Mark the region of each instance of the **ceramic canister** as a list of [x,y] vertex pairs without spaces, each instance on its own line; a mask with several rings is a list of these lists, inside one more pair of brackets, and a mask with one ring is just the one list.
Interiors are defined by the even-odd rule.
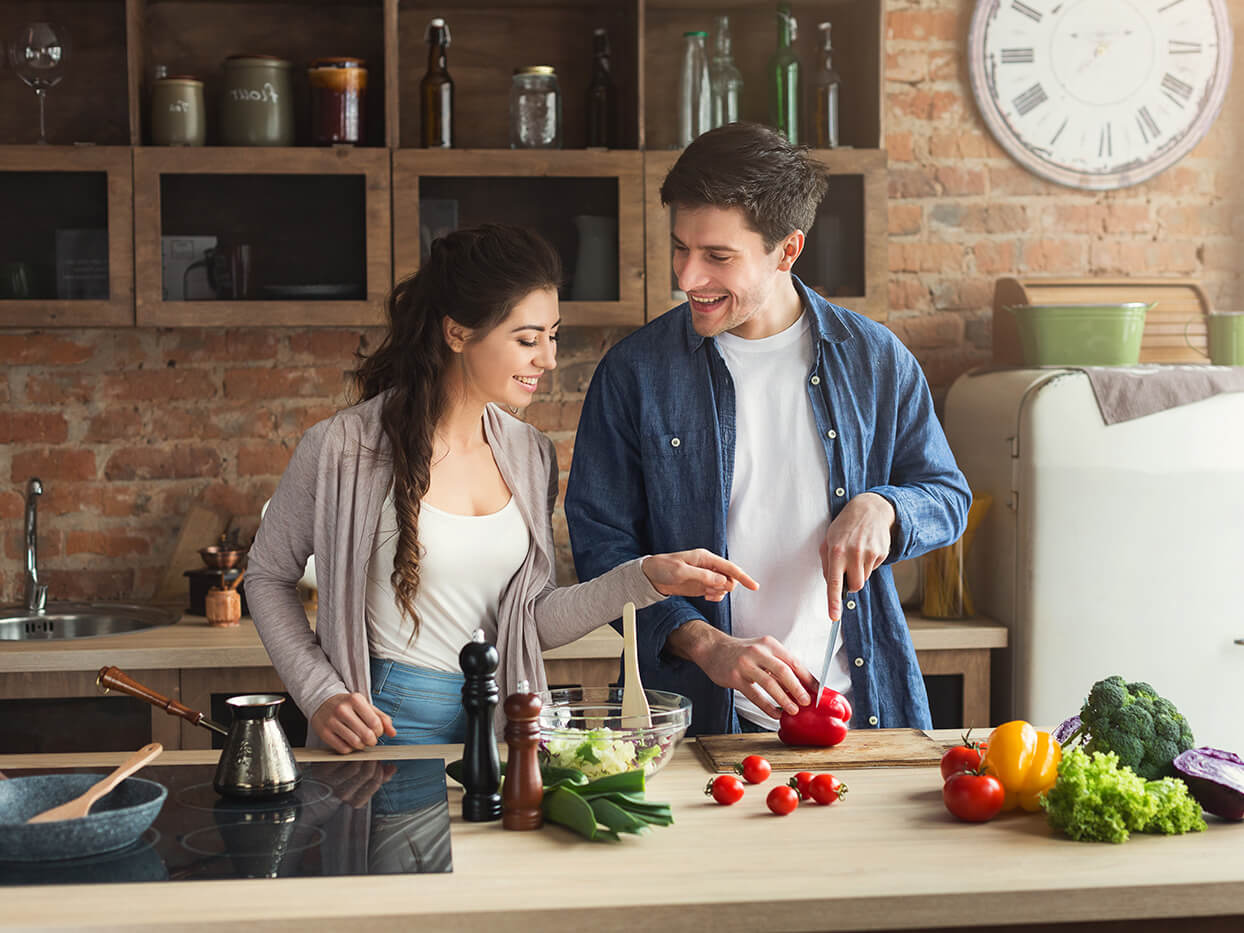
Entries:
[[191,76],[176,75],[158,79],[153,83],[151,97],[151,135],[153,145],[172,145],[203,146],[206,138],[206,119],[204,99],[203,82]]
[[224,66],[224,81],[220,117],[220,141],[225,146],[291,146],[294,142],[294,113],[290,62],[272,56],[260,55],[233,55],[226,59]]

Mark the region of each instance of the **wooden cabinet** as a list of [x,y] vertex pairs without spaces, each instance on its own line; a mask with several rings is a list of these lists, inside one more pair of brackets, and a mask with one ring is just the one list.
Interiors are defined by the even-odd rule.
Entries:
[[[47,0],[19,0],[15,18],[58,17],[74,30],[75,46],[65,80],[49,97],[49,134],[56,146],[17,146],[38,131],[34,94],[14,80],[0,85],[0,192],[25,184],[25,172],[105,173],[110,297],[106,301],[0,300],[0,326],[366,325],[382,323],[384,297],[394,280],[417,269],[428,238],[440,229],[489,221],[530,224],[555,244],[567,269],[562,311],[568,324],[637,326],[672,306],[668,218],[658,199],[659,183],[674,160],[682,32],[713,29],[716,14],[729,14],[736,61],[744,76],[743,118],[767,120],[767,63],[776,38],[775,0],[483,0],[448,10],[430,0]],[[841,91],[840,149],[816,152],[831,171],[831,187],[795,272],[836,302],[880,320],[886,316],[886,163],[883,120],[884,6],[882,0],[795,0],[807,92],[816,60],[817,22],[832,21]],[[234,149],[217,146],[223,60],[238,52],[273,54],[292,62],[296,147]],[[310,147],[307,66],[315,58],[345,55],[366,58],[369,73],[364,140],[359,147]],[[167,297],[161,237],[215,236],[221,246],[250,246],[248,294],[176,300],[180,282]],[[511,76],[516,67],[551,64],[560,78],[563,149],[510,150],[508,129]],[[205,81],[207,147],[150,147],[149,92],[155,67]],[[427,67],[426,25],[433,16],[446,16],[450,27],[449,71],[455,82],[455,149],[422,150],[420,81]],[[617,95],[616,150],[586,149],[586,91],[591,75],[593,30],[608,30]],[[14,246],[26,222],[18,215],[0,232],[0,266],[21,259]]]

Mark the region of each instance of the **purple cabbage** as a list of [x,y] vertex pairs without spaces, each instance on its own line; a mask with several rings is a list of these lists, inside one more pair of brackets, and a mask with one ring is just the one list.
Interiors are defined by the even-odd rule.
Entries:
[[1070,738],[1081,730],[1082,726],[1080,715],[1075,715],[1065,720],[1056,728],[1052,734],[1052,738],[1061,745],[1066,744]]
[[1176,756],[1172,763],[1177,775],[1184,780],[1192,794],[1205,811],[1226,820],[1244,821],[1244,759],[1233,753],[1208,747],[1200,747],[1187,750]]

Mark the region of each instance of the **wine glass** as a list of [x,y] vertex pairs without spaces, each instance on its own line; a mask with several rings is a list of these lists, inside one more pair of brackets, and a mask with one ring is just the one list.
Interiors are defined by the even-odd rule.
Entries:
[[34,89],[39,100],[40,112],[40,144],[47,144],[45,124],[45,99],[48,89],[55,86],[62,80],[69,51],[69,38],[67,29],[60,25],[48,22],[31,22],[22,26],[9,44],[9,56],[11,65],[22,81]]

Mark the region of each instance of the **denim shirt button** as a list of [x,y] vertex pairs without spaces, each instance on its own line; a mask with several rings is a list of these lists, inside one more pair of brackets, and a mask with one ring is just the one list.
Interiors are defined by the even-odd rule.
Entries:
[[878,718],[874,715],[869,717],[868,721],[870,725],[874,726],[878,725]]
[[854,610],[856,607],[856,603],[853,599],[846,602],[846,608],[849,610]]
[[811,384],[815,386],[820,384],[819,376],[813,375],[810,380]]
[[670,442],[671,446],[675,448],[679,447],[681,443],[680,439],[677,437],[673,437]]
[[834,440],[837,436],[836,431],[832,429],[827,431],[827,437]]
[[845,494],[845,490],[841,487],[835,488],[835,495],[842,498]]
[[862,667],[865,663],[863,657],[857,657],[854,661],[855,666]]

